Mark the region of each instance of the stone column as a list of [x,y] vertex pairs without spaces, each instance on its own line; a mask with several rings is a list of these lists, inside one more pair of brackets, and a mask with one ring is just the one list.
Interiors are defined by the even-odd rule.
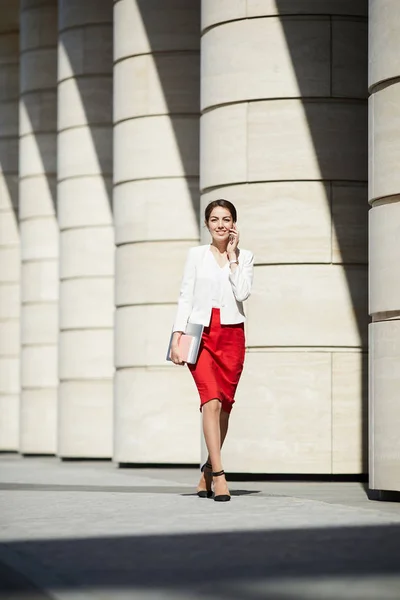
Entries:
[[198,0],[116,0],[114,7],[115,40],[114,61],[114,196],[116,243],[116,331],[115,446],[114,459],[120,462],[155,463],[191,463],[199,461],[200,447],[197,394],[189,373],[165,361],[186,254],[190,246],[198,245],[198,163],[200,4]]
[[112,154],[112,0],[60,0],[59,6],[58,124],[58,203],[60,234],[60,327],[58,452],[61,457],[111,457],[112,447],[113,326],[113,306],[114,243],[111,202]]
[[19,442],[20,342],[20,240],[18,221],[18,107],[19,85],[19,1],[3,2],[0,8],[0,450],[18,450]]
[[58,335],[58,227],[56,213],[57,75],[57,0],[22,0],[20,18],[20,147],[20,174],[19,195],[22,263],[21,280],[21,385],[20,452],[25,453],[56,453],[56,425],[58,376],[57,357]]
[[370,303],[369,308],[372,319],[370,327],[370,487],[375,489],[400,491],[400,442],[398,425],[400,418],[399,391],[400,387],[400,215],[400,67],[398,58],[400,51],[399,29],[400,25],[400,12],[398,3],[392,0],[370,0],[369,73],[369,106],[370,110],[369,169],[370,233]]
[[366,393],[366,336],[367,256],[366,231],[367,127],[366,98],[367,46],[367,3],[338,1],[312,2],[305,0],[256,0],[221,2],[202,0],[201,144],[200,173],[202,208],[213,199],[224,197],[237,204],[242,247],[253,249],[256,259],[254,291],[248,305],[247,337],[248,353],[224,455],[224,466],[228,471],[295,473],[358,473],[366,470],[363,437],[363,416]]

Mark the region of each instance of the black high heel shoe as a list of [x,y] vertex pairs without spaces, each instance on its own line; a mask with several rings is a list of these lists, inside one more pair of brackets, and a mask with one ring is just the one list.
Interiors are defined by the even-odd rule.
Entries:
[[[226,502],[231,500],[231,496],[228,494],[223,494],[219,495],[214,495],[214,501],[221,502]],[[213,472],[212,475],[214,477],[225,475],[225,471],[223,470],[222,470],[218,472]]]
[[[197,493],[198,497],[203,498],[210,498],[214,495],[211,489],[205,489],[207,490],[203,490],[197,491]],[[207,462],[201,467],[201,472],[203,472],[206,470],[210,471],[211,474],[212,470],[212,466],[211,463]]]

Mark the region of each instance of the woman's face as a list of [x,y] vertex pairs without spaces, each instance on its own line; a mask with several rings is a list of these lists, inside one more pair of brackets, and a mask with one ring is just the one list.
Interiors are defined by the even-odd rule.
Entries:
[[217,206],[213,209],[211,213],[208,221],[207,226],[213,239],[218,242],[224,241],[228,241],[230,230],[233,226],[233,220],[230,211],[226,208]]

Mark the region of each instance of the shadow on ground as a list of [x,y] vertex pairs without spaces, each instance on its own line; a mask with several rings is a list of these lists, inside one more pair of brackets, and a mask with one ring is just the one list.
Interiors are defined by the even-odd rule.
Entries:
[[[168,486],[119,486],[114,485],[110,486],[89,485],[51,484],[15,483],[4,483],[0,482],[0,491],[59,492],[89,492],[93,493],[104,492],[128,494],[170,494],[174,495],[179,494],[183,496],[195,496],[197,492],[189,491],[187,486],[178,486],[174,485]],[[260,493],[260,490],[231,489],[230,492],[232,496],[240,496]],[[269,496],[277,496],[274,494],[265,494]]]
[[[116,597],[121,593],[137,593],[139,597],[162,592],[164,597],[210,597],[222,600],[230,598],[252,599],[259,598],[289,599],[310,598],[311,591],[321,586],[324,592],[314,598],[394,598],[396,589],[400,594],[400,525],[365,527],[349,527],[263,531],[221,532],[212,534],[160,535],[61,540],[17,541],[0,545],[1,556],[6,552],[32,559],[44,575],[59,573],[65,591],[102,591]],[[356,595],[347,595],[353,583],[358,591]],[[374,586],[379,586],[381,594],[370,596]],[[221,522],[226,508],[221,506]]]

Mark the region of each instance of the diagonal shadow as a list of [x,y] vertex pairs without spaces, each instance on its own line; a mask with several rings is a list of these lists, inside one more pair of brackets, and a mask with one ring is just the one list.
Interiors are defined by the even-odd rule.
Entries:
[[[13,212],[15,225],[19,228],[18,213],[18,132],[19,123],[18,112],[19,90],[18,40],[19,28],[19,9],[18,2],[14,2],[1,9],[8,11],[7,19],[9,30],[2,31],[0,27],[1,48],[8,52],[6,56],[0,56],[1,62],[0,66],[1,76],[0,109],[2,113],[0,137],[0,169],[4,190],[9,199],[9,207]],[[15,54],[11,56],[11,47],[15,49]],[[0,12],[0,19],[4,16]]]
[[18,145],[18,136],[16,133],[15,140],[3,137],[0,141],[0,162],[1,176],[9,201],[9,208],[13,212],[15,227],[19,229],[18,210],[18,202],[19,198],[18,187],[18,166],[17,161],[12,161],[11,156],[19,153],[14,150]]
[[[27,135],[34,137],[34,142],[41,160],[42,170],[40,173],[31,173],[23,176],[23,181],[29,183],[29,180],[39,176],[45,179],[48,192],[47,196],[51,202],[52,213],[56,218],[57,214],[57,188],[56,143],[57,136],[56,131],[56,117],[57,105],[54,97],[54,104],[51,104],[47,113],[47,125],[41,126],[37,121],[37,103],[36,92],[28,92],[21,95],[21,101],[31,125],[32,133]],[[52,97],[56,95],[48,94]]]
[[[395,598],[400,589],[400,568],[398,558],[400,547],[400,525],[387,525],[322,527],[228,532],[124,536],[109,536],[75,539],[18,540],[0,544],[0,557],[9,565],[28,565],[35,583],[40,582],[40,587],[50,590],[56,585],[59,593],[63,591],[105,593],[117,598],[129,593],[131,598],[154,597],[178,597],[251,600],[256,598],[296,600],[321,597],[335,600],[366,597]],[[14,589],[24,591],[27,582],[14,582]]]
[[[21,91],[21,105],[30,124],[31,134],[24,134],[21,138],[29,135],[33,137],[42,167],[41,173],[30,173],[23,176],[24,182],[39,176],[45,179],[48,192],[48,196],[52,204],[52,211],[55,216],[57,215],[57,194],[56,190],[57,168],[56,139],[57,141],[57,104],[55,88],[57,84],[56,75],[57,55],[55,51],[54,56],[54,90],[40,90],[40,93],[36,90]],[[45,119],[39,114],[45,112]],[[43,100],[47,96],[48,100]]]
[[[167,113],[170,118],[191,200],[192,209],[199,227],[200,221],[200,203],[198,163],[200,108],[200,0],[184,0],[180,2],[172,0],[136,0],[151,49],[152,55],[167,106]],[[181,9],[181,16],[177,23],[174,18],[176,8]],[[182,49],[182,36],[187,39],[186,47]],[[198,125],[193,128],[193,119]]]
[[[316,59],[312,53],[300,48],[296,31],[296,20],[304,18],[306,12],[304,1],[297,2],[298,15],[293,15],[293,0],[275,0],[296,77],[302,103],[322,180],[328,184],[327,200],[330,210],[333,229],[332,233],[337,241],[337,253],[340,257],[332,260],[343,267],[357,325],[362,350],[361,361],[361,383],[362,405],[361,411],[362,469],[365,474],[368,470],[367,342],[368,319],[367,256],[368,221],[367,182],[368,121],[367,108],[367,77],[368,61],[367,0],[358,3],[358,16],[342,17],[322,16],[330,30],[330,46],[327,51],[330,68],[329,94],[320,96],[312,90]],[[314,109],[321,104],[325,106],[325,110],[319,113]],[[346,107],[354,111],[349,118]],[[332,112],[332,108],[339,109],[336,115]]]
[[[20,163],[20,178],[22,174],[24,184],[29,185],[29,180],[39,176],[45,180],[48,192],[47,196],[52,204],[50,211],[46,206],[46,213],[57,215],[56,183],[57,173],[57,154],[56,150],[57,132],[57,0],[49,0],[37,4],[24,0],[20,1],[20,119],[20,157],[21,155],[21,143],[32,141],[35,147],[24,148],[24,163]],[[38,174],[32,167],[36,162],[32,160],[34,153],[38,156],[40,163]],[[35,35],[36,29],[42,31],[39,39]],[[30,160],[25,155],[29,150]]]
[[[87,127],[93,144],[100,171],[99,175],[103,180],[105,186],[108,202],[108,210],[112,212],[112,193],[113,159],[112,142],[113,80],[112,76],[113,68],[113,37],[112,33],[113,13],[113,4],[111,0],[97,0],[101,9],[102,19],[97,23],[94,18],[90,25],[89,42],[84,36],[87,26],[84,21],[80,26],[63,28],[62,21],[59,25],[59,42],[69,62],[73,80],[78,92],[79,98],[85,117],[85,123],[74,125],[74,127]],[[74,29],[81,29],[84,37],[82,55],[77,49]],[[107,6],[109,19],[104,18],[104,2]],[[101,65],[96,57],[96,48],[102,58]],[[72,78],[58,81],[59,86]],[[63,19],[60,13],[59,20]]]
[[19,0],[3,0],[0,4],[0,250],[1,254],[0,293],[0,336],[1,340],[0,361],[0,393],[1,407],[0,447],[5,450],[16,450],[18,446],[19,425],[18,421],[19,401],[19,315],[15,305],[19,303],[20,287],[20,271],[19,267],[20,245],[20,236],[18,214],[19,197],[18,192],[18,145],[19,123],[18,103],[19,91]]

